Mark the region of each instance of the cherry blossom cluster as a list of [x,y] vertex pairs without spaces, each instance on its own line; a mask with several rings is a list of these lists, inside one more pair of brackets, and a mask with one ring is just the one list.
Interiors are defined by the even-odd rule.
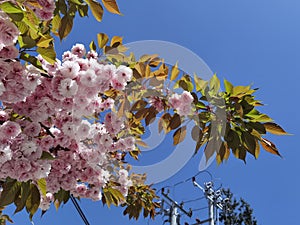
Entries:
[[18,29],[15,25],[16,24],[12,23],[8,16],[3,12],[0,9],[0,58],[4,59],[8,59],[15,58],[17,57],[19,53],[15,46],[18,36],[20,33]]
[[151,96],[149,99],[149,103],[159,112],[163,111],[166,107],[173,109],[175,109],[177,113],[181,116],[186,116],[191,114],[193,110],[193,104],[192,104],[194,99],[190,92],[185,91],[184,90],[182,94],[174,93],[173,94],[169,93],[169,95],[166,95],[166,99],[156,96]]
[[184,116],[191,114],[192,110],[192,104],[194,99],[190,92],[185,91],[181,94],[175,93],[169,98],[169,103],[170,107],[175,109],[179,115]]
[[[49,20],[53,18],[53,14],[56,6],[55,5],[56,0],[37,0],[33,5],[30,1],[28,2],[24,2],[24,5],[28,6],[36,15],[36,16],[42,20]],[[36,4],[37,3],[39,4]]]
[[[17,28],[4,13],[0,11],[0,100],[1,104],[0,117],[0,180],[4,180],[8,177],[22,182],[31,181],[35,183],[42,178],[46,180],[47,194],[41,198],[40,208],[45,211],[54,199],[54,194],[63,189],[76,197],[101,200],[101,189],[105,188],[111,180],[119,184],[115,186],[125,197],[132,183],[128,172],[124,167],[122,156],[124,152],[136,150],[135,138],[131,136],[125,120],[116,115],[116,106],[119,96],[112,98],[105,94],[110,91],[121,95],[125,93],[126,85],[132,80],[133,72],[129,67],[122,65],[117,66],[100,60],[96,52],[92,51],[87,52],[83,44],[75,44],[71,50],[64,53],[61,61],[57,59],[53,65],[38,56],[43,68],[42,71],[31,65],[24,65],[16,59],[19,54],[15,46],[18,38],[19,32]],[[150,99],[150,104],[154,105],[158,111],[163,111],[166,107],[175,109],[179,115],[185,116],[191,114],[193,98],[191,94],[185,91],[181,94],[171,94],[164,100],[155,96]],[[39,0],[39,4],[48,10],[53,9],[53,0]]]
[[118,67],[114,65],[99,62],[97,54],[93,52],[87,53],[83,45],[77,44],[69,51],[64,53],[62,61],[58,61],[52,66],[40,57],[39,58],[47,74],[38,70],[32,66],[25,66],[14,60],[7,62],[2,59],[1,69],[2,91],[0,98],[4,108],[0,113],[0,179],[11,178],[20,181],[35,181],[45,177],[47,184],[47,195],[42,197],[40,208],[46,210],[53,199],[53,195],[61,189],[68,191],[75,196],[97,200],[101,200],[101,188],[105,187],[109,181],[113,180],[121,185],[117,187],[125,197],[128,189],[132,185],[127,172],[122,166],[120,159],[121,152],[135,150],[135,139],[128,134],[124,121],[113,112],[114,100],[103,93],[111,89],[122,91],[132,76],[132,69],[122,65]]

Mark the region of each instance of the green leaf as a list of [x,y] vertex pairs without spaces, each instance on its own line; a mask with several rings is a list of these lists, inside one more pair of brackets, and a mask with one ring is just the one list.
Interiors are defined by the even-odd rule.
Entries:
[[19,36],[18,38],[18,42],[20,46],[20,48],[23,48],[28,49],[32,48],[36,46],[36,41],[31,38],[32,37],[26,36]]
[[206,158],[206,163],[208,162],[210,158],[214,155],[215,152],[219,151],[218,147],[219,148],[222,146],[218,146],[218,142],[216,138],[212,138],[214,139],[210,139],[207,143],[206,147],[205,147],[204,151]]
[[268,123],[264,123],[263,125],[268,132],[276,135],[288,135],[288,134],[282,127],[281,128],[278,124],[269,122]]
[[22,52],[20,55],[20,59],[24,60],[25,61],[30,63],[36,67],[42,70],[43,70],[43,68],[41,62],[35,57],[28,54],[29,53]]
[[252,154],[254,157],[256,154],[256,142],[254,136],[253,136],[247,132],[242,132],[242,138],[244,142],[245,146],[246,147],[248,152]]
[[262,124],[258,122],[250,122],[245,124],[248,129],[253,129],[260,133],[261,134],[266,134],[266,130],[263,124]]
[[68,191],[66,191],[62,189],[61,189],[56,193],[54,195],[56,202],[55,200],[55,205],[57,211],[59,207],[62,202],[65,203],[67,203],[68,199],[69,201],[70,196],[70,192]]
[[186,135],[186,126],[184,126],[176,130],[174,134],[173,135],[173,145],[176,145],[180,143],[185,139]]
[[117,200],[118,203],[117,204],[122,200],[122,201],[126,199],[125,198],[119,190],[111,188],[108,188],[108,190],[111,194],[114,199]]
[[30,194],[30,181],[26,182],[23,182],[21,186],[21,193],[19,197],[19,198],[14,201],[15,205],[17,206],[14,213],[16,213],[20,211],[25,207],[26,203],[27,200]]
[[3,215],[1,215],[0,218],[0,225],[6,225],[6,221],[10,221],[8,222],[13,223],[12,219],[7,215],[5,214]]
[[115,0],[102,0],[103,4],[108,11],[114,14],[118,14],[119,15],[121,14],[119,10],[118,6]]
[[257,159],[260,153],[260,147],[259,143],[257,139],[255,139],[256,144],[255,153],[255,158]]
[[16,21],[20,21],[18,22],[22,21],[23,17],[24,19],[24,13],[23,12],[21,13],[8,13],[8,16],[15,22]]
[[246,160],[247,150],[243,145],[241,146],[238,147],[240,148],[233,149],[233,152],[234,154],[237,158],[243,160],[246,164]]
[[225,79],[224,81],[225,91],[230,94],[231,94],[233,90],[233,86],[230,82]]
[[54,64],[56,61],[56,53],[53,46],[49,46],[48,48],[44,48],[38,47],[36,51],[48,62],[51,64]]
[[235,149],[239,147],[240,145],[240,138],[238,133],[234,130],[230,129],[228,133],[226,134],[224,138],[227,142],[228,143],[228,147],[232,148],[230,149]]
[[37,43],[36,44],[38,47],[47,48],[51,45],[49,44],[52,43],[53,39],[54,38],[49,35],[48,35],[44,37],[41,37]]
[[107,43],[109,39],[107,35],[103,33],[98,33],[97,36],[98,45],[101,50]]
[[244,115],[252,119],[250,120],[253,122],[269,122],[273,121],[268,115],[260,113],[260,112],[255,109],[251,110],[248,114]]
[[207,87],[208,83],[208,81],[205,81],[199,77],[195,74],[194,75],[194,80],[196,87],[196,91],[200,91],[203,95],[204,91],[204,89]]
[[46,196],[47,190],[47,183],[45,178],[40,178],[42,179],[37,180],[37,184],[43,196]]
[[220,149],[217,151],[216,159],[217,163],[217,165],[220,165],[222,162],[226,153],[226,148],[224,142],[222,142],[221,145]]
[[90,49],[91,50],[96,51],[97,47],[96,49],[96,45],[94,41],[91,41],[89,45]]
[[155,106],[154,108],[153,106],[149,108],[147,116],[146,115],[145,120],[146,126],[147,126],[155,121],[156,115],[158,113],[156,109],[155,110]]
[[88,16],[88,5],[79,5],[77,6],[79,14],[82,18],[83,17]]
[[189,75],[185,75],[177,82],[179,86],[180,87],[185,90],[191,92],[193,91],[194,87],[193,83],[192,82],[191,77]]
[[109,189],[103,189],[103,193],[105,200],[106,205],[107,203],[108,208],[110,208],[110,205],[115,202],[114,201],[114,200],[111,193],[107,190]]
[[39,25],[41,21],[40,21],[32,10],[28,10],[30,11],[26,12],[25,16],[22,21],[30,28],[29,30],[31,38],[35,39],[43,35],[39,30]]
[[70,0],[71,2],[77,4],[77,5],[81,5],[83,3],[79,0]]
[[178,76],[180,72],[180,70],[178,68],[178,62],[176,62],[176,64],[172,67],[170,80],[172,81],[177,79],[175,78],[179,77]]
[[112,47],[118,47],[121,43],[122,45],[123,37],[119,36],[113,36],[111,40],[110,45]]
[[250,85],[248,86],[237,86],[233,87],[232,94],[232,96],[241,97],[245,95],[250,94],[256,91],[252,90],[252,91],[250,90],[251,86]]
[[97,21],[100,22],[102,20],[103,14],[103,8],[99,2],[92,0],[86,0],[86,1],[89,5],[91,9],[92,13]]
[[164,113],[166,114],[162,115],[160,119],[159,118],[158,127],[158,128],[160,134],[163,129],[165,133],[167,133],[171,130],[170,129],[169,125],[172,118],[172,116],[168,113]]
[[194,141],[198,142],[202,140],[203,134],[202,130],[196,125],[195,125],[192,130],[191,133],[191,135]]
[[60,39],[61,40],[67,36],[71,31],[72,30],[74,17],[67,14],[68,15],[66,15],[61,19],[59,27],[58,32]]
[[59,14],[58,14],[54,16],[52,20],[52,26],[51,31],[56,35],[58,35],[57,32],[59,29],[61,21],[61,18]]
[[36,212],[37,211],[40,204],[40,193],[37,187],[33,184],[30,185],[31,193],[26,202],[26,209],[29,214],[29,217],[31,221],[33,216]]
[[26,33],[28,30],[29,29],[27,25],[22,21],[18,22],[15,22],[16,25],[21,33],[22,34]]
[[0,9],[6,13],[23,13],[23,10],[22,9],[18,7],[14,4],[8,1],[6,2],[5,2],[0,5]]
[[198,108],[196,109],[207,109],[207,107],[203,102],[199,101],[194,105]]
[[146,107],[148,103],[145,101],[141,99],[141,100],[136,101],[131,108],[131,111],[137,111]]
[[19,196],[17,196],[20,192],[21,187],[21,183],[16,181],[16,180],[9,179],[9,180],[5,182],[2,186],[3,190],[1,193],[0,198],[0,207],[2,207],[10,204],[14,202],[14,200]]
[[56,158],[54,157],[53,156],[51,153],[44,151],[43,150],[42,155],[40,159],[45,160],[53,160]]
[[65,15],[67,14],[67,5],[65,0],[58,0],[58,6],[57,6],[60,12]]
[[210,80],[210,89],[214,95],[215,94],[218,93],[218,92],[220,88],[220,81],[216,75],[215,73],[212,78]]
[[169,127],[173,130],[177,128],[181,125],[181,118],[177,113],[175,114],[174,114],[169,124]]

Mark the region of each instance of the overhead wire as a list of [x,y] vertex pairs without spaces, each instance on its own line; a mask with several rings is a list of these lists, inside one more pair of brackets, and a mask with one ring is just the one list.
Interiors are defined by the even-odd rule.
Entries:
[[183,201],[181,202],[183,203],[186,204],[184,203],[189,203],[197,201],[204,199],[205,199],[205,196],[201,197],[195,199]]
[[90,224],[87,219],[84,213],[79,205],[77,201],[73,195],[70,195],[70,198],[72,202],[75,207],[81,218],[85,224],[86,225],[90,225]]
[[162,189],[167,188],[174,188],[179,185],[187,182],[198,176],[203,173],[207,173],[209,176],[211,181],[215,179],[213,178],[212,174],[209,171],[205,170],[204,171],[200,171],[193,176],[179,182],[174,184],[175,185],[167,185],[159,189],[157,192],[160,192]]
[[194,212],[195,211],[199,211],[209,208],[207,206],[205,207],[198,208],[191,210]]

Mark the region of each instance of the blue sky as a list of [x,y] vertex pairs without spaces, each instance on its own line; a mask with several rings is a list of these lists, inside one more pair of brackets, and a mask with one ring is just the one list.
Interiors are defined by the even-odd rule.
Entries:
[[[222,79],[226,78],[235,85],[247,85],[253,83],[255,87],[260,88],[256,95],[266,104],[261,110],[269,115],[294,136],[267,136],[276,143],[283,157],[283,159],[262,151],[258,160],[248,157],[246,165],[233,157],[219,167],[213,164],[208,169],[213,175],[216,186],[230,187],[237,198],[242,197],[251,204],[258,222],[264,225],[271,224],[276,225],[287,224],[294,225],[299,224],[297,215],[299,211],[300,193],[298,189],[300,185],[300,179],[297,173],[300,169],[298,148],[300,118],[298,109],[300,72],[300,2],[296,0],[267,0],[263,1],[255,0],[229,0],[225,1],[215,0],[191,0],[187,1],[169,0],[158,0],[146,1],[134,0],[124,1],[118,0],[119,7],[124,16],[119,16],[105,13],[102,23],[97,23],[93,18],[77,20],[74,29],[69,37],[61,43],[56,44],[59,53],[69,49],[77,42],[88,44],[100,32],[107,33],[110,37],[115,35],[123,36],[125,43],[144,40],[162,40],[176,43],[189,49],[202,58],[215,73]],[[122,215],[122,209],[102,207],[101,203],[93,203],[89,201],[82,201],[81,205],[86,214],[91,225],[109,224],[148,224],[147,220],[130,221]],[[37,214],[33,220],[36,225],[65,224],[81,225],[83,223],[70,202],[57,212],[52,208],[41,220]],[[190,182],[186,182],[170,189],[170,196],[179,202],[183,200],[195,199],[202,196],[200,190],[195,189]],[[200,155],[191,160],[180,172],[170,179],[157,185],[158,188],[167,185],[171,185],[186,179],[196,174]],[[25,213],[21,213],[13,216],[16,225],[25,225],[30,223]],[[206,202],[201,200],[185,206],[196,209],[206,206]],[[199,183],[208,182],[210,178],[206,173],[198,176]],[[195,211],[195,217],[206,219],[206,210]],[[156,220],[149,223],[154,225],[163,223],[162,217],[158,216]],[[161,151],[169,148],[167,142],[161,146]],[[160,150],[156,149],[155,155],[164,157],[166,153],[159,155]],[[186,220],[183,216],[182,222]]]

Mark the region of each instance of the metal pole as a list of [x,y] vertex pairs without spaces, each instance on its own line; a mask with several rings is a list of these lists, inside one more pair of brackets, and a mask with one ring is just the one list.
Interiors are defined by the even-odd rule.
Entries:
[[171,208],[171,213],[170,211],[171,215],[171,225],[177,225],[177,218],[178,214],[176,205],[174,203]]
[[209,220],[209,225],[215,225],[214,222],[214,207],[213,203],[209,198],[208,200],[208,204],[209,208],[208,206],[209,212],[209,216],[210,222]]

